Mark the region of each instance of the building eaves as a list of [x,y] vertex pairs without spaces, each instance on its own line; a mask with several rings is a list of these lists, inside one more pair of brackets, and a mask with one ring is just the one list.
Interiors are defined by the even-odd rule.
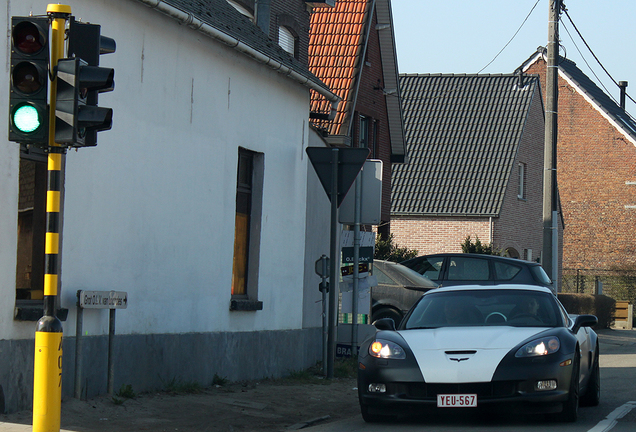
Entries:
[[228,4],[226,0],[135,0],[166,15],[187,26],[231,47],[254,60],[299,83],[323,96],[332,104],[337,104],[340,98],[330,90],[328,86],[313,74],[301,63],[268,38],[261,30],[248,19]]
[[407,161],[406,144],[405,140],[404,125],[400,100],[400,90],[395,39],[393,24],[392,9],[390,0],[376,0],[376,12],[383,73],[384,90],[388,116],[390,138],[391,144],[391,161],[397,163],[403,163]]
[[392,215],[446,216],[498,217],[533,98],[539,88],[538,77],[509,75],[481,75],[427,74],[423,75],[400,75],[402,102],[409,163],[393,166],[392,181]]
[[[585,74],[577,66],[575,62],[562,57],[559,57],[559,74],[564,79],[591,105],[622,134],[624,135],[626,139],[636,146],[636,122],[632,117],[601,89]],[[546,50],[544,47],[538,47],[536,52],[525,61],[517,70],[525,72],[535,63],[539,60],[547,61]]]

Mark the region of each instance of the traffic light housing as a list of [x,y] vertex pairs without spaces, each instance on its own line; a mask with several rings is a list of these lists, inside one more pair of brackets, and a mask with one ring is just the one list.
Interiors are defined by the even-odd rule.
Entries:
[[98,106],[98,94],[114,90],[114,69],[99,67],[99,58],[101,54],[113,53],[116,49],[115,41],[100,34],[101,28],[98,24],[80,23],[71,16],[69,21],[68,40],[68,58],[59,60],[57,74],[58,79],[56,101],[56,127],[55,142],[76,147],[96,146],[97,142],[97,132],[112,129],[112,109]]
[[[59,59],[56,71],[57,80],[55,142],[61,144],[65,144],[75,147],[84,147],[88,145],[96,145],[96,135],[98,131],[109,130],[112,125],[112,109],[87,104],[87,97],[91,92],[108,91],[112,90],[114,83],[114,70],[110,68],[103,68],[95,66],[89,66],[83,59],[75,58]],[[86,142],[87,137],[95,137],[93,141]]]
[[48,92],[49,70],[49,23],[48,18],[29,17],[12,17],[11,36],[11,61],[9,103],[9,129],[8,140],[43,147],[48,146]]

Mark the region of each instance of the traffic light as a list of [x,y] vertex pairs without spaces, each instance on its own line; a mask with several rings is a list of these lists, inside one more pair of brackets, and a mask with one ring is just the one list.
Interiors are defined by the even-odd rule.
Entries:
[[9,141],[35,145],[39,147],[44,147],[48,145],[48,107],[49,55],[49,23],[47,18],[23,17],[12,17],[11,36],[11,61],[9,103]]
[[100,25],[77,22],[74,17],[70,17],[68,37],[68,58],[59,61],[57,70],[58,84],[56,100],[56,128],[55,141],[77,147],[95,146],[97,142],[97,132],[112,129],[112,109],[98,106],[98,94],[114,90],[114,69],[99,67],[99,55],[115,52],[116,45],[114,40],[100,35]]
[[[90,92],[98,92],[102,90],[111,91],[113,86],[114,70],[109,68],[103,68],[95,66],[90,66],[80,58],[59,59],[56,72],[57,80],[55,143],[66,144],[76,147],[83,147],[87,146],[86,138],[99,131],[108,130],[112,127],[112,109],[87,104],[87,97]],[[89,141],[89,146],[97,144]]]

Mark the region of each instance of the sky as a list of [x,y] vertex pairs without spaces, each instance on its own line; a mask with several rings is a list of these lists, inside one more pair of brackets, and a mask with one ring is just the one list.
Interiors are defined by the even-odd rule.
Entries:
[[[535,52],[538,46],[546,46],[548,38],[548,23],[550,0],[391,0],[399,73],[511,73]],[[615,81],[629,81],[627,93],[636,100],[636,0],[563,0],[570,18],[596,56]],[[597,62],[577,33],[566,14],[562,12],[559,30],[561,45],[560,54],[573,61],[590,78],[615,99],[619,99],[619,90]],[[627,98],[626,110],[636,117],[636,104]]]

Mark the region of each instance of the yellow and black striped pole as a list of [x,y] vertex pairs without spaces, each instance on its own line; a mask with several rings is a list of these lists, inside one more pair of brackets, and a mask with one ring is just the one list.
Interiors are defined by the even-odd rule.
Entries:
[[[63,160],[66,149],[54,143],[55,131],[55,102],[57,91],[56,78],[50,85],[49,111],[48,166],[46,207],[45,264],[44,289],[44,315],[37,323],[35,335],[33,422],[33,432],[59,432],[61,415],[62,355],[62,342],[63,330],[60,320],[55,316],[59,282],[59,273],[60,214],[62,195]],[[51,39],[50,69],[54,69],[64,52],[64,37],[66,22],[71,13],[70,5],[48,4],[47,13],[51,19]]]

